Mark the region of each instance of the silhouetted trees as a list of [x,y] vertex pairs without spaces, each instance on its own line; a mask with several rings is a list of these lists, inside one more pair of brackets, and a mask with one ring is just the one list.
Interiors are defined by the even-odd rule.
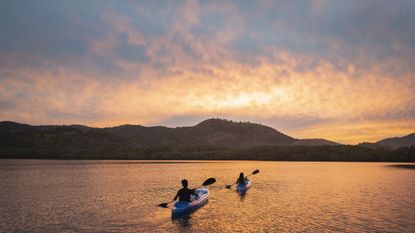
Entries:
[[415,162],[415,147],[404,147],[393,150],[380,147],[354,146],[348,145],[324,145],[320,146],[302,145],[290,146],[290,142],[298,142],[298,140],[287,136],[269,127],[248,123],[237,123],[214,119],[205,121],[193,127],[174,128],[133,126],[129,125],[102,129],[83,126],[33,126],[20,124],[12,122],[0,122],[0,158],[85,159],[175,159],[210,160],[264,160],[287,161],[372,161]]
[[82,147],[42,147],[0,148],[0,158],[28,158],[33,159],[37,158],[48,159],[130,159],[153,160],[165,159],[166,160],[259,160],[282,161],[357,161],[380,162],[415,162],[415,147],[406,147],[393,150],[367,148],[355,146],[264,146],[245,149],[234,149],[206,146],[177,146],[145,147],[139,148],[111,146],[101,147],[90,146]]

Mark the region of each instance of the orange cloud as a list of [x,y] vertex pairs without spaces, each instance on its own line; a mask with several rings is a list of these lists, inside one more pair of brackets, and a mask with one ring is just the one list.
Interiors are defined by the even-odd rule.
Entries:
[[[405,114],[412,106],[415,93],[411,90],[415,78],[409,75],[398,77],[382,76],[382,71],[375,66],[363,76],[354,78],[352,69],[345,73],[340,72],[328,63],[323,63],[310,71],[297,71],[295,68],[301,58],[284,53],[281,58],[284,62],[276,64],[263,60],[261,66],[249,67],[230,61],[226,61],[224,67],[208,66],[204,68],[210,72],[201,72],[193,69],[176,67],[178,74],[166,74],[156,73],[148,68],[143,70],[139,78],[125,82],[109,82],[89,77],[95,73],[84,73],[59,66],[54,69],[44,69],[28,68],[9,71],[15,76],[1,81],[1,100],[13,100],[17,108],[1,113],[0,117],[5,120],[9,119],[40,124],[61,123],[59,124],[81,123],[97,126],[107,126],[127,123],[136,124],[154,124],[174,116],[197,115],[216,115],[237,118],[244,116],[258,120],[282,117],[295,119],[299,117],[329,119],[314,125],[288,128],[286,133],[299,137],[322,137],[347,143],[356,143],[362,141],[373,141],[389,135],[401,135],[415,130],[414,120]],[[274,127],[279,128],[276,122]]]
[[[239,34],[235,27],[244,27],[246,22],[237,16],[236,8],[231,4],[219,5],[213,2],[201,9],[199,2],[191,1],[178,7],[162,36],[149,36],[139,30],[133,19],[118,14],[114,11],[105,12],[103,19],[109,25],[102,37],[93,37],[88,40],[88,49],[84,56],[66,58],[70,62],[55,61],[35,54],[19,53],[0,54],[1,69],[4,76],[0,80],[0,107],[5,105],[0,113],[0,120],[11,120],[36,124],[67,124],[78,123],[96,126],[111,126],[125,123],[151,125],[176,117],[187,116],[219,116],[242,120],[245,118],[260,122],[283,118],[291,123],[287,124],[274,120],[271,126],[280,129],[293,136],[302,138],[321,137],[345,143],[355,143],[363,141],[373,141],[389,136],[402,135],[415,131],[415,122],[414,118],[415,80],[414,74],[402,68],[408,66],[403,59],[392,57],[374,62],[364,62],[372,56],[359,53],[355,61],[339,60],[344,69],[339,69],[336,63],[312,54],[295,54],[288,49],[274,48],[268,44],[262,47],[263,54],[255,54],[251,57],[231,48]],[[201,35],[193,31],[203,23],[200,15],[207,12],[221,14],[230,13],[221,27]],[[146,62],[124,59],[117,51],[125,43],[132,48],[145,47]],[[95,59],[104,59],[112,69],[110,73],[95,63]],[[151,12],[139,6],[133,9],[140,14],[151,16]],[[314,1],[315,12],[324,7],[325,1]],[[336,49],[342,43],[334,39],[330,48]],[[71,67],[73,60],[82,63],[82,68]],[[309,123],[295,124],[297,119],[310,119]],[[361,60],[367,66],[358,67],[357,61]],[[36,66],[22,61],[36,61]],[[260,6],[265,7],[273,2],[265,2]]]

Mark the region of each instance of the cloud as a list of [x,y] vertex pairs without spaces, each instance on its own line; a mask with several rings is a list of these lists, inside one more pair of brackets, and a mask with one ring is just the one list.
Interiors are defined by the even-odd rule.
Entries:
[[415,8],[413,1],[399,1],[392,3],[385,1],[318,1],[300,2],[264,1],[249,3],[245,1],[227,2],[208,1],[124,2],[100,1],[63,3],[44,0],[32,4],[18,1],[1,3],[0,37],[0,120],[12,120],[37,124],[67,124],[78,123],[96,126],[107,126],[127,123],[148,125],[159,124],[177,125],[195,123],[205,117],[224,117],[239,120],[249,120],[268,124],[296,137],[321,137],[351,143],[361,140],[374,140],[392,134],[406,133],[415,130],[415,107],[414,32],[411,28],[415,18],[410,12]]

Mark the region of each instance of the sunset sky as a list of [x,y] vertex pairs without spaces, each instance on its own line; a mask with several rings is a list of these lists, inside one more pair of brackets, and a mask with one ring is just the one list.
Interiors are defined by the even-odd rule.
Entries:
[[240,121],[249,121],[268,125],[296,138],[323,138],[343,143],[373,142],[387,137],[400,136],[415,132],[415,1],[365,0],[263,1],[155,1],[12,0],[0,2],[0,119],[32,124],[81,124],[100,127],[127,124],[178,126],[193,125],[206,118],[217,117]]

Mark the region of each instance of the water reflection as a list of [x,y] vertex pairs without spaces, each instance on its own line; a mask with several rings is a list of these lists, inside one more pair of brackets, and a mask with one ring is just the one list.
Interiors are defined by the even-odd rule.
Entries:
[[[415,175],[414,164],[291,162],[256,162],[153,163],[129,162],[113,163],[102,161],[46,161],[0,160],[0,232],[63,232],[67,231],[86,232],[167,232],[184,230],[207,232],[325,232],[330,231],[347,232],[415,232]],[[219,181],[209,188],[211,192],[208,203],[194,213],[172,220],[171,210],[155,206],[173,198],[180,186],[180,180],[184,177],[188,178],[190,184],[200,184],[212,175]],[[234,189],[225,189],[224,184],[235,179],[235,173],[242,171],[252,171],[260,168],[261,174],[252,177],[252,187],[242,196]]]
[[242,193],[238,193],[238,195],[241,201],[244,201],[245,197],[247,192],[240,192]]
[[190,213],[189,215],[185,215],[177,217],[173,217],[172,215],[172,221],[180,228],[190,228],[191,224],[190,223],[191,217]]
[[397,168],[410,169],[415,169],[415,165],[413,164],[395,164],[397,165],[393,164],[395,165],[387,165],[387,167]]

